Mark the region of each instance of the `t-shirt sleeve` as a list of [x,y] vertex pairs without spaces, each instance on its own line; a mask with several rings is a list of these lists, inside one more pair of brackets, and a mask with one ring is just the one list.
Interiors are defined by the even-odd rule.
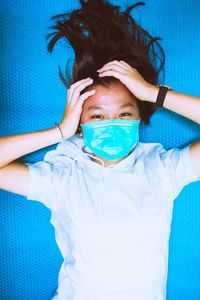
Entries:
[[59,192],[61,178],[62,176],[62,168],[56,167],[53,165],[47,162],[43,161],[38,161],[40,162],[32,163],[26,163],[26,164],[29,168],[29,182],[27,198],[29,200],[36,200],[42,203],[46,206],[52,210],[56,210]]
[[168,188],[170,189],[172,197],[175,199],[181,191],[183,187],[193,182],[200,180],[200,178],[196,173],[192,165],[191,159],[189,151],[190,145],[188,145],[188,146],[182,149],[171,149],[166,151],[166,150],[160,153],[160,157],[162,165],[164,168],[168,180],[167,180],[169,184]]

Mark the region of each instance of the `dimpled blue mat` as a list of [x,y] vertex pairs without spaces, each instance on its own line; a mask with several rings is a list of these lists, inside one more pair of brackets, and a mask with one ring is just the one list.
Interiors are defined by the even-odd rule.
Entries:
[[[52,127],[61,120],[66,102],[66,89],[61,82],[58,76],[58,64],[63,68],[69,57],[73,58],[73,51],[63,42],[58,42],[52,55],[47,52],[47,44],[45,37],[48,32],[49,18],[54,15],[72,10],[79,7],[79,1],[31,1],[27,0],[9,1],[0,2],[1,42],[0,48],[1,78],[0,135],[4,136],[13,134],[40,130]],[[54,229],[50,223],[50,212],[46,207],[35,201],[27,201],[26,198],[0,190],[0,300],[49,300],[56,290],[58,273],[62,262],[62,258],[54,239]],[[194,95],[200,96],[200,1],[196,0],[186,0],[180,1],[174,0],[159,1],[147,0],[145,6],[136,9],[133,15],[153,36],[163,37],[161,43],[167,56],[165,72],[165,84],[171,86],[174,90]],[[186,186],[175,201],[170,242],[169,269],[167,288],[167,300],[200,300],[200,183],[196,182]],[[178,115],[162,109],[153,116],[151,123],[147,128],[143,127],[141,133],[141,140],[149,142],[161,142],[166,148],[182,146],[200,138],[200,126]],[[43,159],[45,152],[54,149],[55,145],[18,159],[23,162],[34,162]],[[126,0],[110,2],[122,6],[122,9],[135,2]]]

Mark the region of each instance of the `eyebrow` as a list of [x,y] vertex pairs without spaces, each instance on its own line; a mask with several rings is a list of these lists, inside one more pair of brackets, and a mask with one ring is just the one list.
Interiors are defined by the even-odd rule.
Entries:
[[135,106],[135,104],[133,103],[126,103],[128,104],[124,104],[120,106],[120,110],[122,108],[130,107],[134,108]]
[[[125,104],[122,104],[120,107],[120,109],[128,107],[134,108],[135,107],[134,103],[132,104],[133,103],[129,103]],[[103,108],[98,106],[90,106],[88,109],[88,111],[95,110],[103,110]]]
[[103,108],[102,107],[94,106],[90,106],[88,109],[88,111],[95,110],[103,110]]

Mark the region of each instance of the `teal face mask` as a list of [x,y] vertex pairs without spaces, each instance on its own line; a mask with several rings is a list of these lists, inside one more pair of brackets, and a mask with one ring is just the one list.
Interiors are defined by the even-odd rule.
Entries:
[[81,125],[83,132],[84,143],[94,154],[107,160],[114,160],[122,158],[128,155],[134,146],[138,143],[139,139],[139,126],[140,120],[120,120],[115,119],[111,120],[85,123]]

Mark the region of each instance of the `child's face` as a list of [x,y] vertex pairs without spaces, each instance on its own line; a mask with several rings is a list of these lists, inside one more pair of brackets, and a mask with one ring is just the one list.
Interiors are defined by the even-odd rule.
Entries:
[[82,115],[80,120],[82,124],[90,122],[106,120],[113,119],[139,119],[139,110],[137,106],[136,101],[134,97],[124,85],[119,83],[120,84],[113,84],[109,87],[99,86],[92,87],[96,90],[96,93],[88,98],[85,102],[83,108]]

